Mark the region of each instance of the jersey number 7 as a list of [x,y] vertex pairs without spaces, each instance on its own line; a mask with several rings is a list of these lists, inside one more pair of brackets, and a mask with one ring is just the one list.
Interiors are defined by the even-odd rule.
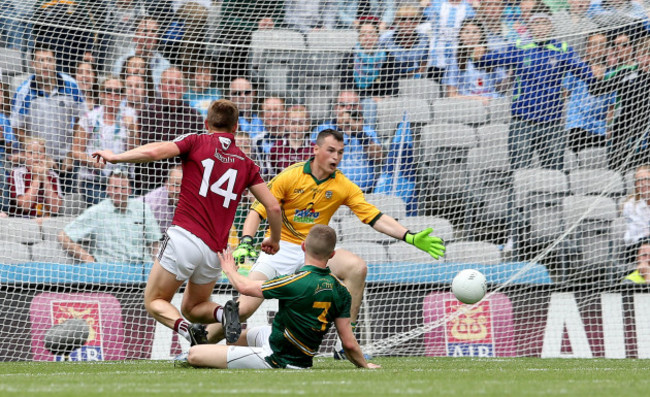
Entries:
[[[208,189],[212,192],[223,197],[224,199],[223,207],[228,208],[231,201],[237,202],[237,194],[233,193],[233,191],[238,171],[235,169],[229,169],[224,172],[218,180],[211,185],[209,183],[211,174],[214,166],[215,161],[209,158],[202,161],[201,163],[204,167],[204,169],[199,195],[207,198]],[[222,189],[222,186],[227,183],[226,189]]]

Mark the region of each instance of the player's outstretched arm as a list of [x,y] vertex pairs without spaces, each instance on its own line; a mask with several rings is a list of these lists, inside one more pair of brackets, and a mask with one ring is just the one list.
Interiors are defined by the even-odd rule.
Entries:
[[224,250],[223,252],[217,254],[221,264],[222,269],[228,278],[231,285],[239,292],[244,295],[260,298],[264,298],[261,287],[264,281],[250,279],[238,273],[232,253],[228,250]]
[[350,318],[336,318],[335,323],[337,331],[347,358],[358,367],[363,368],[380,368],[379,365],[368,363],[365,359],[361,349],[352,331]]
[[428,228],[420,232],[414,234],[412,233],[393,218],[384,214],[375,222],[373,228],[378,231],[398,239],[403,240],[409,244],[413,245],[419,249],[430,254],[433,258],[438,259],[443,256],[446,249],[443,240],[438,237],[429,235],[433,230],[432,228]]
[[[268,254],[275,254],[279,249],[279,243],[281,236],[282,222],[281,209],[277,199],[264,183],[252,186],[249,188],[251,192],[260,203],[265,207],[267,215],[267,219],[271,230],[270,237],[264,240],[262,244],[262,250]],[[245,225],[244,231],[248,230]]]
[[91,155],[97,162],[112,163],[145,163],[169,158],[177,156],[180,154],[180,150],[174,142],[153,142],[127,151],[120,154],[116,154],[109,150],[104,150],[95,152]]

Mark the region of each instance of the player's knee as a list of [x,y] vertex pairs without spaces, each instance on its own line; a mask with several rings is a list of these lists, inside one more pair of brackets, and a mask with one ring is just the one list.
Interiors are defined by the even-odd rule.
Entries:
[[195,366],[200,366],[200,354],[196,353],[198,352],[197,346],[194,346],[189,349],[187,360],[190,365]]
[[198,318],[192,313],[193,307],[181,307],[181,312],[184,318],[193,323],[196,322],[201,322],[199,318]]
[[351,268],[352,276],[356,279],[358,279],[365,280],[367,275],[368,269],[366,261],[360,258],[354,263],[354,264]]

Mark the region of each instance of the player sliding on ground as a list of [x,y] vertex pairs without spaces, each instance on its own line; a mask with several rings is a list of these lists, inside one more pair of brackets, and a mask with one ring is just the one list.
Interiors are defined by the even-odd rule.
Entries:
[[[362,222],[385,234],[405,241],[428,253],[436,259],[443,255],[445,250],[444,243],[439,237],[429,236],[432,228],[413,234],[393,218],[380,212],[377,208],[366,201],[360,188],[337,169],[344,153],[344,139],[342,133],[330,128],[319,133],[314,148],[314,157],[309,161],[295,164],[286,168],[269,183],[270,190],[281,204],[283,222],[279,253],[272,256],[262,252],[247,277],[257,280],[266,280],[282,275],[293,273],[302,266],[304,257],[301,246],[310,229],[316,224],[327,225],[335,212],[342,204],[348,206]],[[341,280],[351,293],[351,321],[354,329],[362,300],[367,270],[365,261],[347,250],[339,249],[328,265],[334,275]],[[246,256],[253,254],[253,237],[258,229],[262,218],[266,218],[268,214],[260,203],[254,203],[245,221],[240,245],[233,253],[235,260],[242,264]],[[243,321],[253,314],[263,301],[260,297],[241,296],[239,300],[239,318]],[[210,340],[215,342],[223,338],[223,332],[218,323],[208,327]]]
[[230,252],[219,253],[219,258],[230,283],[243,295],[257,298],[278,299],[280,308],[276,315],[272,326],[257,327],[243,332],[236,346],[216,345],[199,345],[191,347],[186,361],[192,366],[237,369],[245,368],[256,369],[278,368],[299,369],[310,368],[326,333],[334,323],[347,356],[356,366],[366,368],[379,368],[378,365],[366,362],[350,325],[350,294],[337,278],[331,275],[327,263],[335,255],[336,233],[330,226],[314,225],[300,247],[304,254],[304,264],[297,273],[278,277],[265,282],[244,277],[238,273],[234,260]]
[[[209,300],[214,287],[221,274],[220,264],[216,253],[225,250],[238,203],[244,191],[247,187],[269,212],[270,236],[262,242],[262,251],[271,256],[278,251],[281,227],[281,215],[278,203],[260,176],[259,167],[242,152],[235,144],[234,134],[237,130],[238,109],[231,101],[219,100],[211,104],[205,123],[209,133],[183,135],[171,142],[151,143],[120,154],[115,154],[108,150],[92,153],[98,161],[117,163],[145,163],[180,156],[183,173],[180,196],[171,226],[167,230],[157,258],[149,275],[145,291],[145,308],[156,320],[183,336],[193,345],[207,342],[204,324],[218,322],[222,323],[226,330],[226,339],[230,342],[236,341],[240,335],[241,327],[237,317],[238,310],[236,302],[230,301],[223,307]],[[183,297],[181,308],[184,317],[195,324],[190,324],[170,302],[176,292],[187,280],[187,285]]]

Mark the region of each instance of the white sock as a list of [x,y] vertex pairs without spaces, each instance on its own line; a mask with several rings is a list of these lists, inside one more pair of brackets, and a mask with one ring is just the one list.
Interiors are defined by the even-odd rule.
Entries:
[[174,331],[175,331],[189,341],[191,341],[189,331],[190,323],[183,319],[178,319],[175,323],[174,327]]

